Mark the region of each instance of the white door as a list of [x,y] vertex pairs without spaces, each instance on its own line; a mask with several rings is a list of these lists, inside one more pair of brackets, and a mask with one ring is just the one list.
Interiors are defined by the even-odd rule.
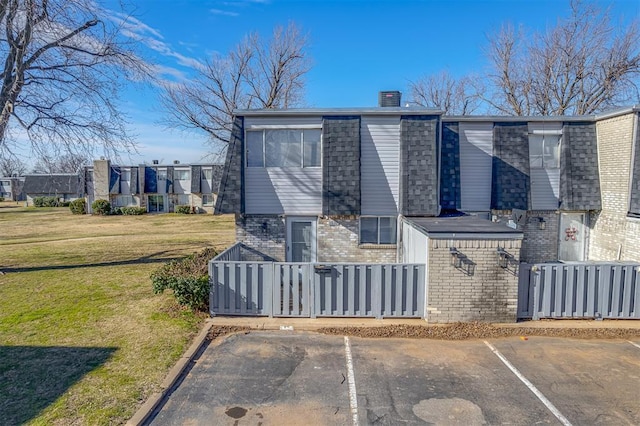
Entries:
[[559,260],[566,261],[585,261],[586,235],[587,227],[585,223],[585,213],[561,213],[560,220],[559,251],[558,256]]
[[316,262],[316,218],[304,217],[289,217],[287,220],[287,262]]

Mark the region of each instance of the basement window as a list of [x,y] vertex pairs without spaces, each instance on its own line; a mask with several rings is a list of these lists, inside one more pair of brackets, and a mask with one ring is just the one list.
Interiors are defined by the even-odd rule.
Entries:
[[360,244],[396,244],[397,217],[360,217]]

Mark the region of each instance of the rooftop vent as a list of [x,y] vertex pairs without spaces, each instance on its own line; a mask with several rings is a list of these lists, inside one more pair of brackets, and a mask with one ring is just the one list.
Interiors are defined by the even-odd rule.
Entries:
[[159,160],[152,160],[152,162],[154,165],[158,165],[159,164]]
[[379,107],[400,107],[401,101],[401,92],[397,91],[380,91],[379,94]]
[[178,160],[174,160],[173,163],[175,165],[180,164],[180,161]]

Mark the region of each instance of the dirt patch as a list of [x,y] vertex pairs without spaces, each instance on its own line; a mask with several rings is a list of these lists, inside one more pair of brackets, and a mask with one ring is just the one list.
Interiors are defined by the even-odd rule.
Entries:
[[531,336],[562,337],[588,339],[627,339],[640,337],[640,329],[616,328],[549,328],[527,327],[503,327],[485,323],[475,322],[468,323],[456,323],[449,325],[418,326],[414,325],[392,325],[377,327],[334,327],[320,328],[318,332],[331,335],[343,335],[368,338],[412,338],[450,340],[459,340],[493,338],[515,336]]
[[250,327],[236,326],[212,326],[207,336],[207,339],[212,341],[220,337],[230,334],[239,332],[243,332],[247,333],[250,331]]

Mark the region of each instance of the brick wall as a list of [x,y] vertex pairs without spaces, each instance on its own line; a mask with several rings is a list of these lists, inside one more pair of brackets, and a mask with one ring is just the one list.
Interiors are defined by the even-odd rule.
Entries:
[[[520,261],[527,263],[538,263],[558,260],[559,226],[560,214],[556,211],[547,211],[533,210],[527,212],[527,217],[524,226],[518,229],[523,231],[523,238],[520,253]],[[507,223],[512,216],[511,210],[492,210],[491,215],[495,217],[498,222]],[[541,231],[539,218],[543,218],[545,225],[545,229]]]
[[353,216],[346,216],[344,217],[337,217],[319,218],[317,223],[318,259],[319,262],[342,262],[385,263],[396,263],[396,245],[375,245],[359,246],[359,221],[357,217]]
[[[427,321],[435,323],[442,322],[471,321],[516,322],[518,277],[511,266],[510,271],[499,266],[497,248],[502,247],[518,261],[520,254],[521,240],[436,240],[430,239],[429,245]],[[474,275],[468,275],[451,265],[450,247],[455,247],[475,263]]]
[[640,261],[640,219],[628,218],[629,194],[634,122],[637,117],[634,113],[599,121],[596,125],[598,143],[600,183],[602,198],[602,211],[591,214],[590,221],[589,260],[617,260],[619,251],[621,260],[627,260]]
[[286,231],[285,218],[278,216],[249,216],[236,214],[236,241],[244,243],[247,246],[271,257],[278,261],[285,261],[285,253]]
[[94,200],[100,200],[98,199],[109,200],[110,198],[110,172],[111,168],[109,160],[95,160],[93,166],[93,176]]

